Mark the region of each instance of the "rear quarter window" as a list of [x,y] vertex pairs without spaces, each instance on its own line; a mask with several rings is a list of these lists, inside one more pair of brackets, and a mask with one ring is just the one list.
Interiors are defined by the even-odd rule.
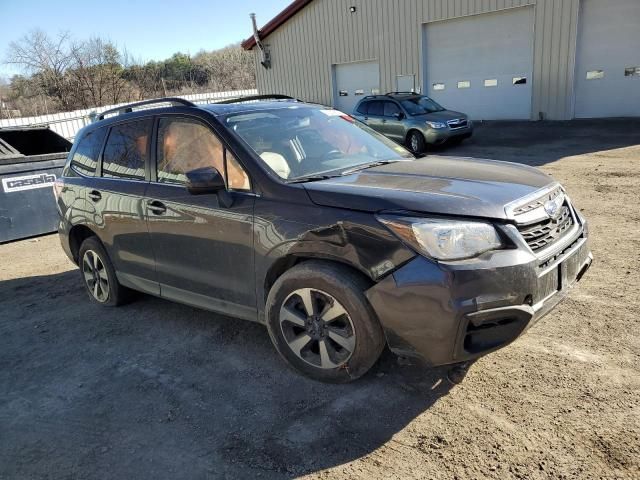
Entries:
[[71,169],[80,174],[86,176],[95,176],[96,172],[98,159],[106,134],[106,128],[101,128],[92,131],[83,136],[79,141],[78,145],[71,159],[70,164]]
[[368,106],[369,102],[361,102],[356,111],[361,114],[362,114],[366,115],[368,112]]

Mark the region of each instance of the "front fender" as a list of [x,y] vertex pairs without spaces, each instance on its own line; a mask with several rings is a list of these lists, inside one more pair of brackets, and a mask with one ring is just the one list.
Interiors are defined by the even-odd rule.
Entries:
[[367,221],[362,223],[340,220],[328,225],[309,229],[309,225],[288,222],[287,228],[281,227],[280,231],[288,231],[288,239],[280,237],[280,242],[272,244],[268,251],[256,259],[256,284],[259,290],[257,294],[258,305],[262,307],[266,299],[266,292],[264,288],[260,289],[260,285],[266,286],[270,279],[274,280],[288,268],[302,258],[324,259],[341,263],[356,269],[375,283],[416,256],[414,252],[407,247],[375,220],[373,216],[367,215]]

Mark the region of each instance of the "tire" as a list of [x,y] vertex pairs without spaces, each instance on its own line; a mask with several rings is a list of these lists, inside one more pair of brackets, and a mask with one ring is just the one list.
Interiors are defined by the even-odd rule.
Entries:
[[427,144],[423,135],[419,131],[413,130],[409,132],[407,137],[406,144],[410,151],[411,151],[415,154],[420,154],[426,152],[427,148]]
[[[345,266],[318,261],[308,261],[297,265],[286,272],[275,282],[268,295],[266,307],[266,317],[269,334],[276,349],[289,366],[315,380],[331,383],[344,383],[352,381],[364,375],[377,361],[385,345],[384,334],[375,314],[364,295],[367,285],[360,275]],[[315,310],[314,315],[308,316],[306,305]]]
[[81,278],[86,291],[93,302],[105,306],[117,306],[126,302],[130,297],[130,290],[120,285],[118,281],[112,264],[102,244],[97,237],[89,237],[81,244],[78,257],[79,261],[79,269]]

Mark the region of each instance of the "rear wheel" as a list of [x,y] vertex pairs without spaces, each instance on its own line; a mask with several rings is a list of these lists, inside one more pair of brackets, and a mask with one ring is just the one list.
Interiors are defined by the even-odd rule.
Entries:
[[368,371],[378,358],[384,346],[384,333],[364,294],[366,286],[358,274],[343,266],[323,262],[309,261],[294,267],[279,278],[271,289],[267,302],[267,324],[270,336],[277,350],[290,366],[314,379],[327,382],[340,383],[355,380]]
[[413,130],[407,135],[407,147],[414,153],[418,154],[426,152],[427,145],[423,135],[419,131]]
[[111,306],[116,306],[125,302],[129,297],[130,291],[119,284],[112,264],[101,242],[95,237],[89,237],[84,241],[80,247],[78,257],[81,276],[88,295],[95,302],[102,305]]

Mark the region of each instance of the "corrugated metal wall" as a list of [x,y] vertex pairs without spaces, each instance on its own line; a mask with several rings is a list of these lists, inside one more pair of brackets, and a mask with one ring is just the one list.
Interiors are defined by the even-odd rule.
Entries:
[[[314,0],[267,38],[264,43],[271,49],[272,69],[263,69],[256,54],[257,85],[260,93],[285,93],[305,100],[327,104],[332,104],[332,64],[378,59],[380,66],[380,88],[382,92],[395,90],[396,75],[416,74],[416,85],[423,85],[422,24],[431,22],[531,5],[535,7],[532,119],[537,119],[540,111],[548,119],[567,119],[573,116],[573,96],[575,52],[579,0]],[[350,5],[358,10],[353,14],[349,12]]]

